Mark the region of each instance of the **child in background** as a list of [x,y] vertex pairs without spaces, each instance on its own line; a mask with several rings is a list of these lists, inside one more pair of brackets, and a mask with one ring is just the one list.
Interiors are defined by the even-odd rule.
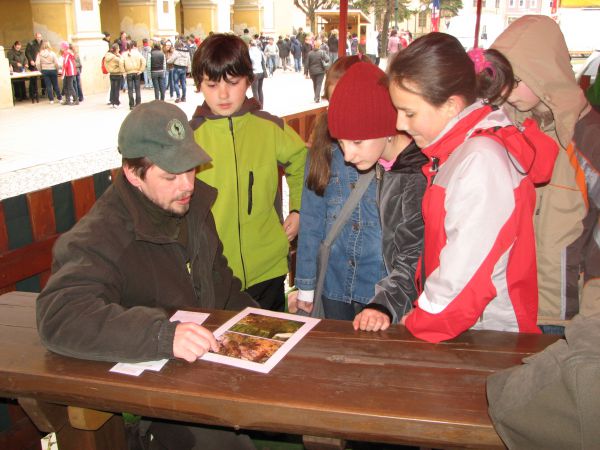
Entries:
[[564,325],[578,313],[600,312],[600,226],[598,210],[600,206],[600,114],[592,109],[575,80],[565,40],[556,22],[545,16],[525,16],[512,23],[494,42],[493,47],[503,53],[513,66],[518,82],[508,100],[507,111],[518,124],[530,117],[536,120],[542,130],[559,144],[560,148],[550,183],[537,189],[535,224],[540,303],[538,322],[545,333],[564,334]]
[[[397,128],[409,133],[430,160],[422,169],[429,183],[422,204],[425,225],[424,250],[420,267],[420,281],[423,287],[414,308],[400,320],[418,338],[433,342],[451,339],[470,328],[533,333],[541,332],[537,326],[537,282],[533,220],[535,201],[534,183],[548,181],[557,147],[531,121],[526,124],[522,135],[502,111],[488,104],[508,95],[514,83],[510,64],[496,52],[475,51],[471,60],[457,39],[445,33],[431,33],[418,39],[397,55],[390,65],[390,94],[398,113]],[[386,329],[390,323],[388,315],[366,309],[354,322],[356,328],[371,330]]]
[[398,321],[401,316],[411,308],[411,302],[416,296],[415,272],[422,245],[423,227],[421,204],[426,182],[420,169],[427,159],[407,134],[396,132],[396,113],[389,96],[386,74],[372,63],[360,62],[350,67],[338,82],[330,100],[328,115],[329,133],[339,141],[346,162],[352,164],[361,172],[375,167],[378,184],[377,198],[383,237],[382,248],[387,274],[374,288],[374,294],[358,317],[368,310],[390,314],[389,320]]
[[71,50],[68,42],[64,41],[60,43],[60,47],[62,54],[63,62],[62,66],[63,86],[64,96],[65,100],[61,103],[64,105],[79,105],[79,99],[74,86],[74,80],[77,73],[77,70],[75,62],[75,56]]
[[[337,238],[332,245],[328,266],[325,270],[324,290],[321,299],[314,299],[318,268],[317,263],[319,245],[325,239],[358,180],[359,173],[353,165],[344,163],[344,156],[338,143],[329,135],[326,111],[319,116],[313,131],[305,175],[298,242],[295,283],[299,290],[288,294],[288,309],[295,313],[298,307],[311,314],[314,301],[323,303],[325,319],[351,320],[373,296],[375,283],[387,275],[382,257],[381,230],[377,207],[377,181],[373,179]],[[330,99],[336,84],[346,71],[355,64],[367,60],[358,56],[347,56],[337,60],[327,72],[325,83],[325,98]],[[395,129],[393,119],[389,123],[391,133]]]
[[[205,40],[195,53],[192,68],[193,77],[205,98],[205,103],[197,108],[191,121],[196,141],[212,157],[212,163],[199,168],[198,178],[219,190],[219,195],[212,209],[218,231],[229,265],[248,293],[266,309],[283,311],[285,302],[284,281],[288,271],[289,242],[296,237],[299,225],[299,216],[306,151],[305,143],[283,120],[260,110],[260,103],[245,96],[254,76],[248,46],[237,36],[226,34],[214,34]],[[289,215],[282,224],[276,206],[279,179],[278,165],[284,168],[289,189]]]

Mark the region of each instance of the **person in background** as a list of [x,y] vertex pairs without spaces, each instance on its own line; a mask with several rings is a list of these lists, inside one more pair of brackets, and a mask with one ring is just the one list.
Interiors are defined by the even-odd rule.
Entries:
[[[25,51],[30,71],[41,70],[40,66],[36,66],[36,62],[38,55],[41,50],[42,40],[42,34],[37,31],[34,35],[34,39],[27,44]],[[37,82],[37,78],[34,77],[29,79],[29,96],[32,102],[39,102],[39,98]],[[42,91],[42,95],[44,95],[46,87],[43,78],[41,83]]]
[[506,99],[515,83],[509,62],[497,52],[477,49],[468,55],[455,37],[434,31],[418,39],[394,58],[389,67],[390,94],[397,113],[396,128],[411,135],[428,159],[422,171],[427,178],[427,188],[423,199],[424,247],[417,279],[421,291],[413,309],[405,314],[405,300],[391,296],[377,303],[377,308],[363,310],[354,320],[355,329],[376,331],[387,328],[391,322],[401,322],[415,337],[431,342],[452,339],[468,329],[477,329],[532,333],[541,333],[537,325],[537,281],[533,219],[535,200],[534,184],[549,181],[557,147],[532,121],[517,129],[501,110],[491,106]]
[[[543,131],[557,142],[560,148],[550,183],[538,188],[535,219],[536,243],[540,300],[538,323],[545,333],[564,334],[564,325],[578,313],[600,311],[600,217],[599,213],[600,203],[600,114],[591,108],[575,80],[566,43],[558,24],[548,16],[524,16],[511,24],[491,45],[506,56],[514,68],[517,83],[508,100],[507,111],[518,125],[529,118],[535,120]],[[552,69],[548,69],[548,61],[552,61]],[[538,36],[545,36],[541,42]]]
[[84,100],[81,82],[82,63],[78,52],[76,48],[73,44],[69,44],[69,47],[75,58],[76,74],[74,79],[74,83],[75,93],[80,103]]
[[354,55],[358,54],[359,50],[359,42],[358,37],[356,33],[352,33],[352,36],[350,42],[350,55]]
[[120,105],[120,91],[123,75],[123,70],[119,44],[115,43],[111,47],[110,51],[105,54],[105,67],[109,73],[110,81],[110,104],[112,108],[118,108]]
[[[322,302],[325,319],[352,320],[364,305],[373,297],[375,284],[387,275],[382,256],[382,237],[377,205],[377,181],[374,177],[332,246],[328,266],[319,270],[318,259],[319,245],[329,234],[333,224],[351,193],[359,178],[359,172],[354,165],[345,163],[344,156],[338,142],[329,135],[326,110],[319,117],[313,130],[305,174],[305,183],[303,188],[296,265],[295,283],[298,290],[288,294],[288,310],[295,313],[299,308],[311,314],[315,302]],[[349,68],[363,60],[357,56],[339,58],[327,72],[325,83],[325,98],[330,99],[339,80]],[[313,298],[318,276],[325,277],[323,292],[320,299]],[[395,128],[393,112],[389,124]]]
[[249,47],[252,39],[252,37],[248,28],[244,28],[241,38]]
[[251,89],[253,94],[253,98],[259,102],[262,108],[264,105],[263,82],[267,74],[265,73],[266,63],[264,54],[260,49],[257,40],[251,40],[250,42],[249,53],[252,64],[254,78],[251,84]]
[[160,100],[164,101],[165,97],[165,85],[166,63],[165,55],[162,50],[160,42],[158,40],[154,40],[153,47],[149,57],[149,63],[154,91],[155,100]]
[[58,83],[58,75],[59,63],[58,58],[52,49],[48,41],[43,41],[35,61],[34,62],[34,66],[39,68],[45,80],[46,91],[50,103],[54,103],[54,94],[56,94],[59,103],[62,99]]
[[277,62],[279,55],[279,50],[277,46],[274,42],[273,38],[269,38],[266,45],[264,49],[264,53],[267,59],[267,65],[269,78],[273,76],[277,67]]
[[[121,70],[126,76],[127,80],[129,103],[130,110],[141,104],[141,90],[140,85],[142,73],[144,72],[146,65],[146,60],[137,49],[136,41],[133,40],[128,42],[128,50],[121,55]],[[134,90],[135,92],[135,102],[134,99]]]
[[387,52],[388,56],[388,61],[392,61],[394,57],[402,48],[398,34],[396,29],[392,29],[388,38]]
[[320,49],[321,41],[317,39],[314,43],[314,46],[307,56],[306,65],[308,72],[313,83],[314,99],[315,103],[319,103],[321,98],[321,92],[323,80],[329,63],[329,57],[328,52]]
[[338,35],[339,33],[337,29],[332,29],[327,41],[329,50],[329,57],[332,65],[337,60],[338,56],[339,42]]
[[[53,250],[52,275],[36,303],[38,331],[43,344],[53,352],[80,359],[117,362],[137,362],[167,358],[183,360],[192,363],[207,352],[218,350],[219,344],[210,330],[192,322],[169,321],[169,311],[194,308],[239,310],[257,304],[240,290],[240,282],[232,274],[223,255],[210,209],[217,196],[216,190],[195,179],[195,168],[211,160],[195,142],[184,112],[174,105],[154,100],[142,105],[127,115],[118,133],[118,149],[123,158],[122,166],[112,186],[108,188],[82,220],[57,240]],[[154,448],[185,450],[200,449],[254,449],[248,436],[236,434],[233,430],[194,426],[151,418],[150,431]]]
[[107,31],[103,31],[104,38],[103,36],[102,40],[106,42],[108,47],[107,50],[110,50],[112,44],[111,41],[111,34]]
[[150,72],[150,65],[149,60],[152,49],[152,44],[151,39],[145,38],[142,40],[143,46],[140,52],[142,56],[146,62],[146,66],[144,72],[143,71],[144,87],[146,89],[153,89],[153,84]]
[[308,64],[307,60],[308,58],[308,54],[313,50],[313,46],[311,37],[310,36],[306,36],[302,45],[302,66],[303,64],[305,78],[309,78]]
[[[12,47],[8,50],[7,55],[11,73],[18,73],[25,72],[27,65],[27,58],[24,51],[22,51],[22,46],[20,41],[15,41]],[[24,79],[17,79],[12,81],[14,88],[15,101],[22,101],[27,99]]]
[[176,95],[175,103],[186,102],[187,81],[186,79],[187,69],[190,64],[190,57],[189,52],[185,47],[184,43],[180,40],[178,40],[175,45],[175,49],[167,60],[167,65],[172,64],[173,66],[173,84]]
[[[115,41],[119,46],[119,52],[122,56],[126,51],[127,53],[128,45],[128,41],[127,34],[125,31],[121,31],[120,34],[119,38]],[[122,77],[121,84],[121,88],[122,92],[126,92],[128,88],[127,84],[127,80],[126,77]]]
[[[262,111],[258,101],[245,97],[254,77],[248,46],[238,36],[227,34],[213,34],[204,41],[196,53],[192,66],[194,79],[206,101],[196,109],[191,121],[196,140],[213,158],[212,164],[199,167],[197,177],[219,190],[219,196],[212,209],[227,260],[234,273],[242,282],[243,288],[264,308],[283,312],[285,302],[284,281],[288,271],[289,242],[295,238],[298,232],[303,176],[306,154],[305,144],[292,128],[281,119]],[[284,168],[289,189],[289,214],[282,224],[276,205],[279,181],[278,166]]]
[[63,81],[64,101],[60,104],[67,105],[79,105],[79,99],[74,86],[74,80],[77,73],[77,70],[75,62],[75,57],[73,53],[70,49],[70,44],[63,40],[60,44],[63,59],[62,70]]
[[297,74],[301,71],[302,51],[302,45],[295,36],[291,36],[290,51],[292,56],[294,60],[294,69]]
[[[172,101],[174,90],[174,65],[167,62],[166,67],[167,67],[166,72],[166,87],[169,91],[169,97]],[[163,52],[165,55],[165,60],[168,61],[173,56],[174,50],[171,40],[165,40],[163,47]]]
[[290,42],[287,36],[284,40],[282,36],[279,36],[279,40],[277,42],[278,52],[280,60],[280,65],[284,72],[288,70],[288,64],[290,52]]

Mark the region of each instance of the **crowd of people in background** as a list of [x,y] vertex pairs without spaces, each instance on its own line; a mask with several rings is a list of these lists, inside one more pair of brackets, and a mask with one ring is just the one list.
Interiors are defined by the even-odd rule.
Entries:
[[[118,37],[113,40],[109,32],[104,32],[104,40],[107,44],[107,52],[102,61],[102,71],[111,82],[106,104],[114,108],[121,107],[120,93],[127,93],[130,110],[141,103],[141,89],[153,89],[155,99],[185,102],[187,98],[187,81],[191,76],[191,61],[202,40],[193,34],[176,36],[171,39],[145,37],[139,42],[131,38],[125,31],[121,31]],[[251,86],[253,96],[264,106],[263,82],[274,75],[276,71],[302,73],[313,82],[314,102],[320,102],[324,73],[337,60],[340,43],[338,29],[314,33],[305,31],[301,26],[291,34],[270,36],[263,32],[252,34],[245,28],[240,36],[249,47],[254,69],[255,79]],[[76,47],[67,42],[60,42],[58,52],[53,51],[51,44],[38,32],[25,46],[18,40],[7,53],[11,74],[29,71],[40,71],[41,77],[13,78],[15,102],[29,100],[33,103],[39,103],[40,97],[47,96],[49,103],[58,102],[65,105],[76,105],[84,100],[81,82],[82,65]],[[359,38],[356,33],[348,33],[345,45],[347,55],[367,54],[377,65],[384,52],[392,57],[412,41],[410,32],[391,29],[387,41],[387,46],[383,52],[381,34],[377,32]],[[30,85],[27,93],[26,81]]]

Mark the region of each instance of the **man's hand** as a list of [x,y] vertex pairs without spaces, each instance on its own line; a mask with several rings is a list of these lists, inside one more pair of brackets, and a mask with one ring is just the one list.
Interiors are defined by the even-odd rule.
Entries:
[[366,308],[355,316],[353,323],[354,330],[374,331],[385,330],[390,326],[390,319],[386,314],[374,309]]
[[205,328],[194,323],[181,323],[176,326],[173,344],[173,353],[176,358],[180,358],[189,362],[193,362],[210,350],[218,351],[219,345],[212,332]]
[[295,211],[290,213],[283,223],[283,228],[287,236],[288,240],[290,242],[297,236],[299,229],[299,214]]

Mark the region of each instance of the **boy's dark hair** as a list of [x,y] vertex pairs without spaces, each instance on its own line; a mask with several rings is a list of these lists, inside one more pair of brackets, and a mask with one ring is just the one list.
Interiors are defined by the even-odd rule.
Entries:
[[127,42],[127,49],[130,50],[137,47],[137,42],[135,40],[131,40]]
[[161,50],[161,45],[159,41],[154,41],[153,44],[153,50]]
[[226,34],[218,33],[210,36],[202,42],[199,48],[194,54],[192,64],[192,73],[196,86],[200,86],[205,75],[212,81],[228,80],[228,77],[246,77],[249,83],[253,82],[254,76],[248,46],[241,38],[232,34]]
[[148,38],[143,38],[142,42],[143,44],[147,44],[149,42]]

